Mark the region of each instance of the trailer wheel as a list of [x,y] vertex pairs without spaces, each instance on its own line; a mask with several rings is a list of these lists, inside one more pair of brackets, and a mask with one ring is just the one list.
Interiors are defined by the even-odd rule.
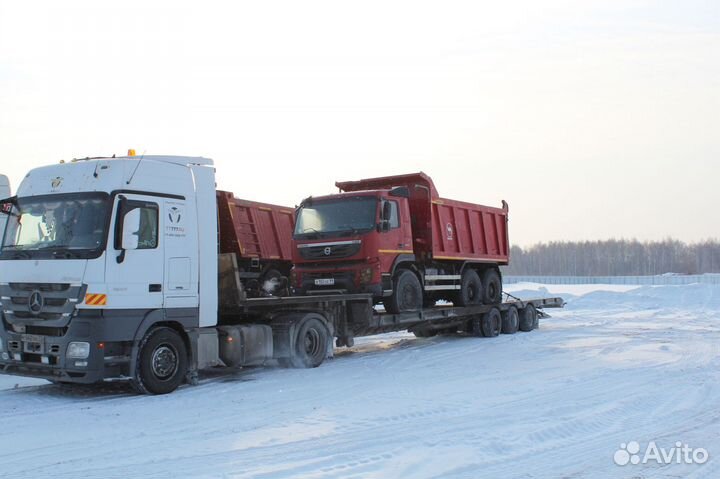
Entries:
[[387,312],[394,314],[410,311],[417,311],[423,308],[423,292],[422,287],[416,275],[412,272],[408,270],[402,270],[396,277],[394,281],[392,295],[384,301],[384,305]]
[[500,310],[497,308],[492,308],[491,310],[483,314],[481,324],[482,333],[484,337],[495,337],[499,335],[501,331],[502,325],[502,318]]
[[134,377],[131,381],[134,388],[139,392],[145,394],[166,394],[175,390],[184,381],[188,366],[187,349],[183,340],[175,330],[166,327],[162,327],[153,330],[147,334],[140,344]]
[[512,305],[509,309],[502,314],[502,333],[507,334],[513,334],[517,332],[519,328],[519,314],[517,308]]
[[324,323],[319,319],[315,317],[310,317],[300,324],[296,331],[289,360],[291,365],[296,368],[314,368],[320,366],[324,361],[327,355],[328,349],[329,332]]
[[468,268],[463,272],[461,282],[461,288],[456,297],[457,306],[468,306],[482,303],[483,299],[483,285],[478,274],[475,270]]
[[533,304],[528,304],[520,313],[520,318],[519,329],[524,332],[528,332],[532,330],[537,327],[538,319],[537,311]]
[[483,273],[482,284],[483,291],[482,300],[484,304],[498,304],[502,302],[502,285],[500,275],[496,269],[488,269]]

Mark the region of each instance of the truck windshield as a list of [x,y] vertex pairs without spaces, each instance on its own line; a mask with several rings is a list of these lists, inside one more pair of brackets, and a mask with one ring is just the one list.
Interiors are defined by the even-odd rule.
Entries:
[[294,235],[295,238],[302,238],[326,236],[331,235],[353,234],[373,229],[375,226],[378,201],[376,197],[355,197],[324,201],[317,201],[301,206],[298,213]]
[[102,193],[76,193],[74,194],[49,195],[19,198],[4,204],[3,210],[7,218],[0,255],[0,259],[59,258],[87,258],[99,256],[103,250],[109,219],[109,195]]

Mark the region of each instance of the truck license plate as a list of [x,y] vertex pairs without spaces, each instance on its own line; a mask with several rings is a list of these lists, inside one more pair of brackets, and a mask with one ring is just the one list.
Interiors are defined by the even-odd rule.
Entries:
[[320,279],[315,279],[314,283],[318,286],[324,286],[332,285],[336,284],[334,278],[322,278]]

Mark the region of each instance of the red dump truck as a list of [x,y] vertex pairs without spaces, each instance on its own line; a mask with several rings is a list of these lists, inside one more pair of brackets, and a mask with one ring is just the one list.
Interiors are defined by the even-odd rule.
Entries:
[[440,299],[448,300],[459,306],[500,303],[502,294],[501,275],[498,267],[509,263],[508,208],[504,200],[501,209],[441,198],[431,178],[421,172],[410,174],[335,183],[341,192],[333,195],[305,198],[298,210],[294,232],[292,284],[296,294],[371,293],[377,302],[382,302],[388,312],[418,311]]
[[248,297],[276,295],[288,295],[288,278],[291,268],[291,238],[294,227],[294,210],[287,207],[238,199],[230,191],[216,191],[219,226],[219,248],[221,254],[234,254],[232,261],[236,262],[234,269]]

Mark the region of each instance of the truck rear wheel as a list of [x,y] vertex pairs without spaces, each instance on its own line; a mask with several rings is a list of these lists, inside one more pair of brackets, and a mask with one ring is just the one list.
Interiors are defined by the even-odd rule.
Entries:
[[328,352],[329,333],[327,328],[321,320],[315,317],[310,317],[301,323],[297,329],[292,346],[291,355],[289,359],[290,365],[296,368],[314,368],[320,366],[324,361]]
[[482,300],[484,304],[498,304],[502,302],[502,285],[500,275],[496,269],[488,269],[483,273],[482,284],[483,293]]
[[497,308],[492,308],[491,310],[483,314],[481,322],[482,333],[484,337],[495,337],[499,335],[501,331],[502,325],[502,318],[500,310]]
[[394,314],[404,312],[421,310],[423,305],[423,291],[417,276],[412,272],[408,270],[402,270],[395,278],[393,285],[393,294],[383,302],[387,312]]
[[524,332],[528,332],[531,331],[537,327],[538,319],[537,310],[532,304],[528,304],[520,313],[520,318],[519,329]]
[[166,394],[171,392],[181,385],[185,378],[188,364],[187,349],[183,340],[175,330],[166,327],[162,327],[153,330],[147,334],[140,344],[134,376],[131,382],[134,388],[139,392],[146,394]]
[[479,276],[475,270],[467,268],[463,273],[461,280],[461,288],[456,297],[457,306],[468,306],[482,303],[483,299],[483,285]]
[[502,314],[502,333],[507,334],[513,334],[517,332],[519,327],[519,314],[517,308],[512,305],[509,309]]

